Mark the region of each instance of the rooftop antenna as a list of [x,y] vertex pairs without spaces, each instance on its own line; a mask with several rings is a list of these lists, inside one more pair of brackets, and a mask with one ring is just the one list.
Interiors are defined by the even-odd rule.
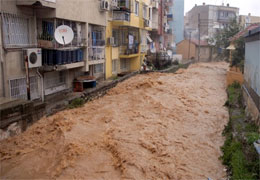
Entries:
[[55,35],[54,33],[55,39],[59,44],[65,45],[64,46],[70,43],[71,43],[74,38],[74,34],[73,30],[68,26],[66,25],[62,25],[58,27],[57,28],[55,31]]

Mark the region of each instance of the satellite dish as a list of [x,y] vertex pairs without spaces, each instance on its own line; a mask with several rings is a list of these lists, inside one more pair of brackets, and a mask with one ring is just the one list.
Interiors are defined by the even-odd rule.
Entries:
[[66,25],[62,25],[58,27],[57,28],[55,31],[55,39],[59,44],[66,45],[70,43],[71,43],[74,38],[74,34],[73,30],[68,26]]

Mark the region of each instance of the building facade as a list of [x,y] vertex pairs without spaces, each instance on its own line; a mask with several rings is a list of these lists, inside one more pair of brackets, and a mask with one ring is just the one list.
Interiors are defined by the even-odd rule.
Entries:
[[189,37],[197,39],[199,34],[200,29],[200,33],[201,39],[205,40],[208,39],[213,38],[215,34],[225,27],[227,27],[230,22],[235,18],[238,22],[239,14],[239,8],[234,7],[230,7],[228,3],[226,6],[223,3],[221,6],[211,5],[206,5],[204,2],[203,5],[196,5],[186,14],[185,33],[185,38],[189,38]]
[[198,58],[199,48],[200,50],[200,61],[203,62],[207,62],[212,61],[212,46],[211,46],[205,41],[201,41],[200,44],[200,46],[198,40],[193,39],[189,40],[185,39],[178,43],[177,44],[177,54],[181,54],[184,61],[185,60],[197,60]]
[[173,26],[169,24],[173,22],[173,9],[172,9],[174,2],[174,0],[152,0],[152,5],[153,9],[152,14],[152,31],[150,35],[152,42],[151,41],[149,50],[153,53],[159,52],[168,49],[172,49],[172,46],[174,41],[173,30]]
[[[67,0],[19,0],[15,1],[2,1],[1,8],[1,37],[3,37],[0,42],[1,50],[1,87],[0,96],[24,99],[30,98],[32,100],[39,99],[52,94],[72,88],[72,83],[75,77],[85,74],[96,76],[98,78],[104,78],[105,72],[105,33],[107,22],[107,10],[101,8],[101,1],[91,0],[87,1]],[[61,25],[67,25],[72,29],[74,36],[73,40],[69,44],[63,45],[56,42],[54,36],[55,29]],[[29,67],[27,72],[26,58],[30,58],[36,62],[28,62]],[[30,92],[28,97],[27,86],[30,81]]]
[[260,17],[258,16],[253,16],[249,13],[248,15],[240,15],[239,18],[239,22],[241,26],[241,27],[245,28],[251,25],[256,23],[260,23]]
[[260,25],[259,27],[252,30],[248,32],[245,39],[246,43],[245,44],[245,57],[244,74],[244,78],[245,80],[243,88],[244,89],[244,93],[243,93],[247,107],[247,109],[250,113],[255,121],[260,125],[260,51],[259,53],[260,45]]
[[126,73],[140,69],[144,58],[148,48],[147,39],[149,33],[152,29],[152,4],[150,0],[118,0],[116,5],[108,14],[108,22],[106,32],[107,45],[106,46],[106,78],[111,78],[109,77],[115,76],[120,73]]
[[176,44],[180,42],[184,39],[184,0],[175,0],[174,3],[172,10],[173,16],[173,20],[170,26],[173,27],[174,40]]

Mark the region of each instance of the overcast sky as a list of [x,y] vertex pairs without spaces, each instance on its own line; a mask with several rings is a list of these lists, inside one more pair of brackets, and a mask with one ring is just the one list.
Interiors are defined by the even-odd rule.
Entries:
[[242,15],[248,15],[248,13],[251,13],[251,15],[256,16],[260,16],[260,0],[184,0],[185,2],[185,13],[187,12],[194,7],[195,4],[202,5],[203,1],[204,2],[207,4],[216,5],[220,5],[223,3],[225,3],[225,5],[228,3],[231,5],[229,6],[238,7],[240,10],[239,14]]

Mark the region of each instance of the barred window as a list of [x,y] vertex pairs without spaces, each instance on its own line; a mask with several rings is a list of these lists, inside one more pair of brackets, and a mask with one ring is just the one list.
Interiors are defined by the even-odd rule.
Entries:
[[7,47],[21,47],[28,46],[30,45],[29,34],[29,18],[27,18],[16,15],[4,13],[2,21],[3,21],[3,25],[4,45]]
[[119,46],[119,30],[117,30],[113,29],[112,34],[112,35],[114,39],[114,46]]
[[94,65],[94,73],[96,74],[105,72],[104,71],[104,64],[102,63],[103,64],[98,64]]
[[120,69],[124,71],[129,71],[130,69],[130,61],[127,59],[121,59],[120,62]]
[[[27,100],[27,91],[26,78],[19,78],[17,79],[13,79],[9,81],[10,91],[10,97],[12,98],[19,99],[23,99]],[[30,89],[31,99],[33,100],[39,98],[38,87],[38,78],[36,76],[32,76],[31,78],[30,76]]]
[[117,73],[117,61],[119,60],[114,59],[116,60],[112,60],[112,73]]

